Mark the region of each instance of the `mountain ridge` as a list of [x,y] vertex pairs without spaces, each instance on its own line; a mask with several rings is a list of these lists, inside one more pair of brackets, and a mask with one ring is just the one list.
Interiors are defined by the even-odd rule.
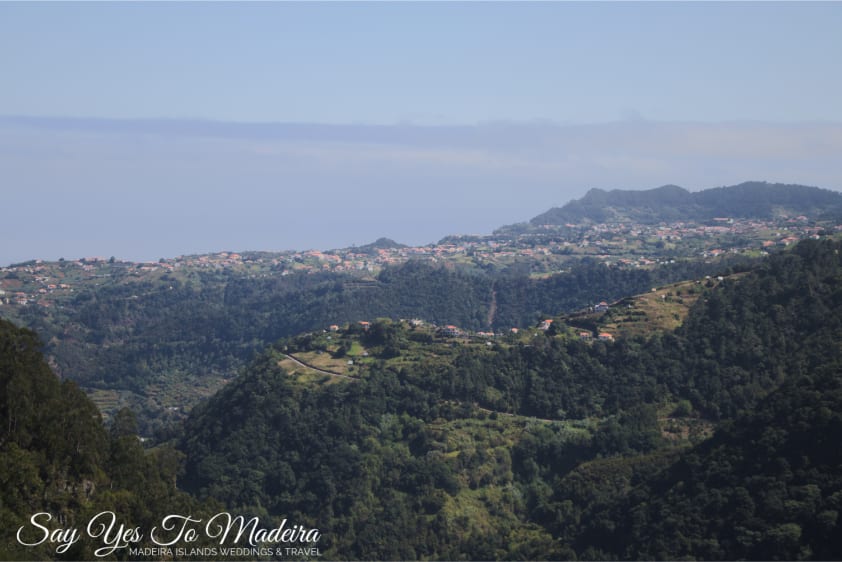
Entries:
[[809,215],[823,216],[842,214],[842,194],[823,188],[802,185],[749,181],[737,185],[717,187],[694,192],[672,184],[646,190],[606,190],[595,188],[588,191],[582,198],[570,201],[561,207],[554,207],[530,219],[528,224],[533,227],[548,225],[560,226],[569,223],[636,222],[645,224],[686,220],[705,221],[720,217],[759,218],[770,218],[784,216]]

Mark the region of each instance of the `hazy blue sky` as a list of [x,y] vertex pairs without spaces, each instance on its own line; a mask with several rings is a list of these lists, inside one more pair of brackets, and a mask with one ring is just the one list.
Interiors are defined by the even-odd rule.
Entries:
[[101,254],[142,260],[201,251],[340,247],[386,235],[408,243],[432,242],[450,233],[489,232],[499,225],[523,220],[584,193],[589,187],[641,189],[673,182],[693,190],[749,180],[787,181],[841,190],[842,118],[842,3],[591,2],[493,3],[6,3],[0,5],[0,262]]

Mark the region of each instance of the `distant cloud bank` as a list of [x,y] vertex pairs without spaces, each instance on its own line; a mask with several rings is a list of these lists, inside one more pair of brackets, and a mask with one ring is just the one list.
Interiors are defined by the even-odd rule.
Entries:
[[803,184],[842,190],[842,124],[821,122],[787,123],[734,122],[714,123],[653,122],[638,119],[607,124],[569,125],[546,122],[515,123],[500,122],[461,126],[418,126],[406,123],[386,126],[291,123],[233,123],[191,120],[130,120],[0,116],[0,177],[3,187],[0,264],[32,258],[75,257],[92,254],[142,259],[218,250],[330,248],[364,243],[385,235],[406,243],[427,243],[453,233],[486,233],[501,225],[524,220],[585,193],[590,187],[642,189],[673,183],[694,190],[752,180]]

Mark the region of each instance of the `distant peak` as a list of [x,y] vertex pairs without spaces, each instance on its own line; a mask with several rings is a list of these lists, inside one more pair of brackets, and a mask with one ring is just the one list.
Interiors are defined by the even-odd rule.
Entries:
[[673,184],[668,184],[655,189],[652,191],[661,192],[673,192],[690,193],[686,189],[680,186]]
[[403,244],[401,244],[392,239],[385,237],[381,237],[369,245],[370,246],[378,248],[398,248],[407,247]]
[[394,249],[405,248],[408,246],[397,242],[392,239],[385,237],[381,237],[371,243],[361,246],[356,247],[356,251],[367,252],[371,252],[382,249]]

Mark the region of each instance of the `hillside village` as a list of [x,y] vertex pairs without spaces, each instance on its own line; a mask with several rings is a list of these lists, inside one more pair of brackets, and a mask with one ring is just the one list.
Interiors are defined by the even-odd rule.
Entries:
[[458,264],[467,266],[504,268],[519,263],[528,263],[533,275],[539,276],[563,271],[568,260],[589,257],[609,265],[631,268],[648,267],[682,258],[714,258],[727,254],[761,255],[776,248],[788,246],[806,238],[816,238],[841,232],[842,225],[817,222],[805,216],[771,220],[718,218],[705,223],[680,222],[651,225],[628,223],[544,225],[519,234],[465,235],[448,237],[435,244],[411,247],[385,240],[366,246],[323,251],[231,252],[163,258],[156,262],[129,262],[112,258],[90,257],[52,262],[37,260],[0,268],[0,306],[52,306],[82,286],[184,275],[194,272],[224,270],[260,277],[298,273],[334,272],[370,277],[379,273],[384,267],[413,260]]

